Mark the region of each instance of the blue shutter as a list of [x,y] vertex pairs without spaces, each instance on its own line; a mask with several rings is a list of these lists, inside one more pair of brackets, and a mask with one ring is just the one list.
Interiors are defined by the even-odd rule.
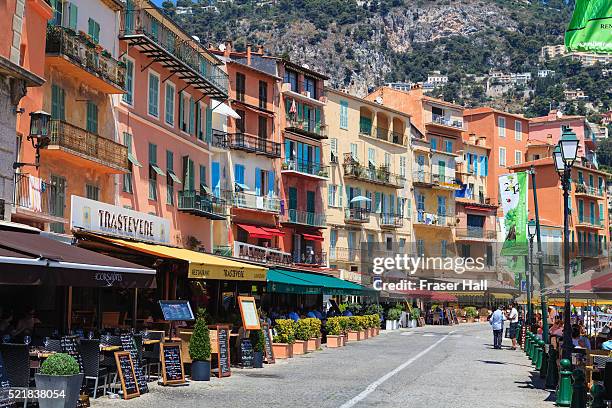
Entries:
[[256,195],[260,195],[261,191],[261,181],[259,175],[260,177],[260,168],[256,168],[255,171],[255,189]]
[[484,159],[484,175],[487,176],[488,176],[488,157],[485,156]]
[[285,161],[287,162],[290,160],[291,156],[291,141],[287,139],[285,141]]
[[375,211],[376,213],[380,213],[381,211],[381,194],[380,192],[376,192],[375,195]]
[[272,170],[268,171],[268,194],[270,197],[274,196],[274,187],[275,183],[274,176],[274,172],[275,171]]
[[220,197],[220,162],[216,161],[213,161],[211,167],[211,183],[214,190],[214,195],[218,197],[219,195]]
[[474,164],[474,171],[475,175],[478,175],[478,156],[476,155],[474,155],[474,160],[473,158]]
[[343,130],[348,128],[348,102],[346,101],[341,101],[340,104],[340,126]]
[[394,212],[395,198],[393,194],[390,194],[389,197],[389,214],[394,214]]

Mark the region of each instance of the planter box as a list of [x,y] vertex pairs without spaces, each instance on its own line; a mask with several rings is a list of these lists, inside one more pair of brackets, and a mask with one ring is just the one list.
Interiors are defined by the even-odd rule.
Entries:
[[394,330],[394,321],[390,320],[386,320],[385,323],[385,329],[391,331],[389,330]]
[[299,340],[295,340],[295,343],[293,343],[293,355],[301,355],[306,353],[307,351],[307,342],[305,341]]
[[369,329],[365,329],[365,330],[360,331],[360,334],[361,340],[364,340],[369,338]]
[[377,337],[380,333],[380,328],[375,328],[375,334]]
[[293,347],[291,344],[283,343],[273,343],[272,345],[273,349],[274,357],[278,359],[283,359],[292,358],[293,356]]
[[349,342],[353,341],[357,341],[361,340],[361,332],[357,331],[350,331],[350,329],[347,333],[347,341]]
[[369,337],[373,337],[377,334],[375,334],[375,330],[376,329],[372,328],[367,329],[369,330]]
[[342,347],[344,344],[344,336],[342,335],[328,335],[327,338],[327,347],[330,348],[335,348]]
[[321,337],[317,337],[316,339],[315,337],[315,342],[316,350],[317,350],[321,349],[321,345],[322,341]]
[[80,389],[83,379],[83,374],[79,374],[66,376],[54,376],[35,373],[36,390],[51,392],[55,391],[64,393],[64,398],[42,398],[38,399],[39,405],[42,408],[71,408],[75,407],[79,398]]
[[473,323],[475,322],[475,318],[473,317],[467,317],[467,323]]
[[307,351],[309,352],[316,351],[317,349],[316,338],[312,338],[307,341]]

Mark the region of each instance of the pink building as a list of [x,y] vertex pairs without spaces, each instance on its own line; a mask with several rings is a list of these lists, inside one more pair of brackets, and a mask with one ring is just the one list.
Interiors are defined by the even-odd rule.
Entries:
[[590,158],[590,152],[595,151],[595,138],[588,128],[585,116],[571,115],[564,115],[554,109],[546,116],[538,117],[530,119],[529,124],[529,140],[557,144],[565,127],[570,127],[579,139],[579,157]]

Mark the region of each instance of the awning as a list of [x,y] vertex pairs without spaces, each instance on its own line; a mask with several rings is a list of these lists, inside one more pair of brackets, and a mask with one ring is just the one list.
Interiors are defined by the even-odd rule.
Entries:
[[235,186],[239,187],[241,190],[246,191],[250,190],[249,186],[245,184],[237,182],[235,182]]
[[138,167],[142,167],[142,166],[135,156],[130,152],[128,152],[128,159],[131,164]]
[[156,286],[155,277],[156,271],[142,266],[41,236],[38,233],[0,230],[0,284],[9,285],[38,285],[90,287],[151,288]]
[[261,227],[261,229],[270,234],[276,236],[283,236],[286,234],[280,230],[276,228],[265,227]]
[[307,240],[318,241],[322,241],[325,239],[320,235],[318,235],[308,234],[305,233],[301,235]]
[[266,281],[266,268],[230,260],[212,255],[180,248],[121,240],[98,236],[108,242],[145,253],[162,257],[186,261],[189,265],[188,273],[188,277],[194,279],[240,280],[243,281]]
[[182,184],[181,180],[180,180],[174,172],[175,171],[169,170],[167,172],[170,177],[174,182],[178,184]]
[[255,238],[270,239],[274,238],[272,234],[266,231],[261,227],[244,224],[237,224],[237,225],[248,233],[250,237]]
[[[288,277],[294,282],[301,282],[301,286],[315,287],[319,288],[318,294],[337,295],[377,296],[378,292],[360,285],[331,276],[307,272],[281,269],[275,269],[276,273],[272,278],[281,278]],[[270,284],[275,282],[268,279],[268,289],[273,292],[274,286]],[[280,292],[283,293],[301,293],[299,292]],[[287,282],[276,282],[281,283],[290,284]]]
[[291,274],[286,273],[286,271],[281,271],[274,269],[270,269],[267,273],[267,289],[269,292],[278,293],[305,294],[322,294],[322,287],[314,284],[311,282],[296,277]]
[[212,99],[211,104],[213,112],[222,115],[231,117],[235,119],[241,119],[241,118],[236,111],[234,111],[231,107],[224,103],[214,99]]
[[478,212],[490,212],[495,210],[493,208],[489,208],[471,205],[467,205],[464,207],[466,211],[467,210]]
[[161,176],[166,176],[166,174],[160,167],[155,164],[150,164],[150,166],[155,172],[156,173]]

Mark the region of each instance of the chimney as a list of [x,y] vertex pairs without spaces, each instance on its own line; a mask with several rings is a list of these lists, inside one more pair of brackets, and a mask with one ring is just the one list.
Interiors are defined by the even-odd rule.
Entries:
[[226,40],[225,43],[224,57],[229,57],[233,50],[233,42],[230,40]]
[[477,141],[476,134],[472,132],[472,133],[469,134],[469,138],[468,139],[469,143],[476,145],[477,143]]
[[551,134],[547,134],[547,144],[553,145],[554,144],[553,141],[553,135]]
[[258,47],[257,45],[257,54],[262,55],[264,55],[264,47],[263,45],[259,45]]
[[251,43],[247,43],[246,47],[246,51],[247,65],[249,66],[251,65],[251,61],[252,45]]

